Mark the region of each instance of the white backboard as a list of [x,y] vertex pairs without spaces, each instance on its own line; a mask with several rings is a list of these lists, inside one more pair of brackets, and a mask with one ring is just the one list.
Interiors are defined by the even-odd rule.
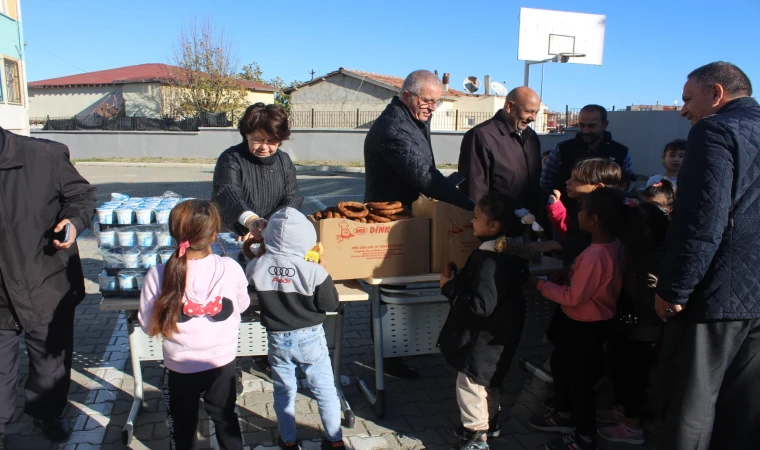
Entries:
[[600,15],[528,8],[520,8],[518,55],[517,60],[541,61],[549,59],[561,53],[569,53],[584,54],[587,56],[570,58],[568,63],[595,65],[601,65],[603,57],[604,39],[606,16]]

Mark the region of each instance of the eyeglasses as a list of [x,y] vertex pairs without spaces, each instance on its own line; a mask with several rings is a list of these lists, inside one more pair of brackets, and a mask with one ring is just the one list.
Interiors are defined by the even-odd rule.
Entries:
[[280,141],[276,140],[267,140],[256,137],[248,137],[248,141],[253,144],[256,145],[261,145],[265,144],[269,146],[270,147],[276,147],[280,145]]
[[423,105],[428,105],[432,106],[439,107],[443,104],[443,100],[440,99],[438,100],[429,99],[421,97],[419,94],[409,91],[406,91],[413,95],[419,98],[419,99]]

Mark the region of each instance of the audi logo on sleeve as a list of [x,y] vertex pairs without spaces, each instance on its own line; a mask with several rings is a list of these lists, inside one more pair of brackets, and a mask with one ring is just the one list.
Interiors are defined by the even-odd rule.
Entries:
[[294,268],[281,267],[269,266],[268,272],[270,275],[282,277],[294,277],[296,272]]

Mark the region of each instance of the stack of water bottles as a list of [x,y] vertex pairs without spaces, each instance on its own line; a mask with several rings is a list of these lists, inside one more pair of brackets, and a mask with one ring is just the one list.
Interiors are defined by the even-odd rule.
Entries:
[[[111,194],[111,200],[100,205],[96,210],[96,220],[93,227],[104,263],[104,270],[99,276],[100,291],[106,297],[127,297],[137,295],[142,288],[145,274],[150,268],[160,263],[166,263],[175,251],[177,244],[170,235],[168,223],[171,210],[180,202],[191,198],[184,198],[169,190],[160,197],[137,198],[118,193]],[[241,243],[226,234],[220,234],[220,238],[212,246],[212,251],[216,254],[229,256],[239,260],[241,251]]]

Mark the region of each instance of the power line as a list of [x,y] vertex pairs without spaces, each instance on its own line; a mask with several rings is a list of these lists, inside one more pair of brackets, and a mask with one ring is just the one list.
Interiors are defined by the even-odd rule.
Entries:
[[[26,37],[35,43],[41,48],[56,58],[78,70],[82,73],[87,73],[88,71],[83,69],[68,61],[64,59],[48,49],[39,42],[32,38],[27,35]],[[100,77],[105,80],[107,80],[106,78]]]

